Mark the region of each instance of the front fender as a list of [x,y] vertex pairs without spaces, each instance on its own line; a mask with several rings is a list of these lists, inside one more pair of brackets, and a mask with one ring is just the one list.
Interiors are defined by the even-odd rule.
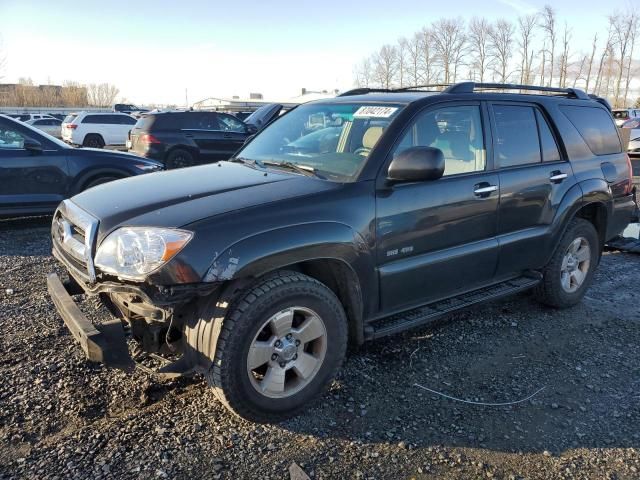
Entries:
[[375,270],[373,260],[364,239],[349,226],[335,222],[315,222],[288,226],[263,232],[241,240],[216,255],[204,278],[205,282],[225,281],[248,276],[256,277],[271,271],[304,261],[315,260],[324,258],[342,261],[353,269],[362,283],[364,277],[372,278]]

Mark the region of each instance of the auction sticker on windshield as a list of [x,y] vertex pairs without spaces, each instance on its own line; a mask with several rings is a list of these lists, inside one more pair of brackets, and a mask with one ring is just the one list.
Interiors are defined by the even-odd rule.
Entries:
[[388,118],[392,116],[398,109],[397,107],[375,106],[361,106],[354,114],[354,118]]

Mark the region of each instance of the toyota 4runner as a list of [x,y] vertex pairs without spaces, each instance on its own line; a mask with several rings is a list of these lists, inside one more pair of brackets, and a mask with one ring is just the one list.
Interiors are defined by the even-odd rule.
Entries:
[[[461,83],[436,92],[423,88],[396,90],[361,89],[292,109],[255,136],[229,161],[121,180],[93,188],[61,203],[52,221],[53,254],[67,268],[69,279],[48,275],[48,288],[61,316],[90,360],[129,370],[136,364],[129,352],[128,339],[138,343],[135,349],[166,362],[157,372],[166,376],[202,372],[222,403],[243,418],[267,422],[289,417],[309,403],[331,381],[343,361],[348,343],[357,344],[414,327],[470,305],[530,289],[541,302],[562,309],[580,302],[591,282],[605,242],[625,229],[636,209],[629,162],[606,102],[577,90],[508,85]],[[94,327],[70,297],[79,293],[97,296],[115,318]]]

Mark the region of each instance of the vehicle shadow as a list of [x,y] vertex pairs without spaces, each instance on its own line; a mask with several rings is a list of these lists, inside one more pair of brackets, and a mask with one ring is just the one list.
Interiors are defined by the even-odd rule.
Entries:
[[[372,443],[404,443],[416,448],[440,445],[489,449],[510,452],[559,452],[576,448],[640,447],[640,374],[637,368],[640,358],[640,319],[634,309],[627,315],[616,314],[616,302],[604,304],[595,295],[573,309],[559,311],[540,306],[528,295],[521,295],[504,302],[495,302],[459,313],[437,324],[402,335],[379,340],[350,355],[340,376],[326,396],[304,415],[281,424],[283,428],[297,433]],[[495,406],[465,403],[426,391],[418,385],[464,401],[482,403],[503,403],[519,401],[537,392],[531,399],[514,405]]]

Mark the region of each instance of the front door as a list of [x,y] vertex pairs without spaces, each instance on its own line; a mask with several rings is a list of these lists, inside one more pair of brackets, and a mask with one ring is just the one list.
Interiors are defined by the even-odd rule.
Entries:
[[543,266],[547,252],[552,248],[549,228],[554,219],[560,203],[569,189],[576,183],[570,163],[561,153],[554,133],[541,107],[532,104],[496,103],[490,106],[494,143],[494,166],[499,171],[500,183],[500,200],[498,230],[498,239],[500,246],[500,255],[497,276],[506,277]]
[[247,137],[248,137],[247,128],[245,124],[231,115],[225,114],[218,114],[218,119],[220,127],[223,132],[223,140],[222,149],[225,153],[227,159],[234,155],[243,145]]
[[[0,118],[0,210],[5,214],[33,213],[53,210],[61,200],[65,198],[68,188],[68,177],[67,160],[64,148],[57,148],[45,138],[30,130],[20,126],[12,121]],[[41,152],[30,151],[24,148],[25,139],[30,139],[40,142],[43,148]]]
[[413,146],[432,146],[442,150],[445,158],[445,174],[439,180],[392,185],[377,192],[376,240],[382,311],[386,313],[446,297],[490,283],[494,277],[498,255],[498,243],[496,238],[499,189],[498,175],[487,162],[487,143],[485,137],[488,115],[479,102],[449,104],[443,107],[432,107],[419,114],[395,147],[393,155]]

